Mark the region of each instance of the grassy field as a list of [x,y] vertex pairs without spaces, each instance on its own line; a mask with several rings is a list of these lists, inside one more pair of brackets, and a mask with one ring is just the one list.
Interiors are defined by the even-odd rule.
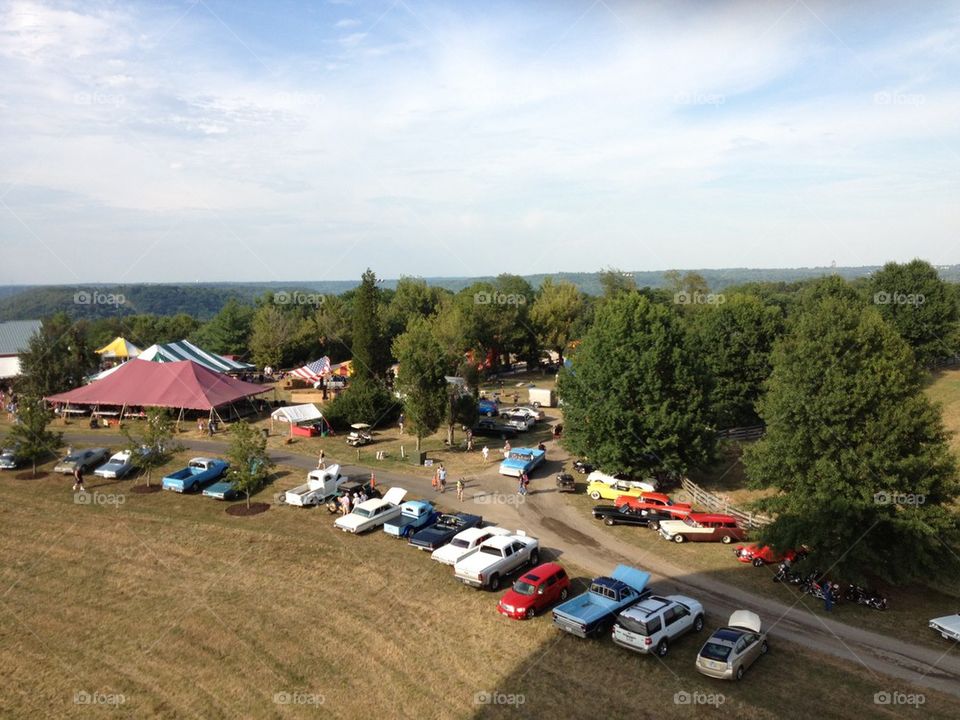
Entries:
[[927,389],[928,396],[941,405],[944,423],[948,430],[952,433],[951,444],[955,452],[960,452],[960,369],[946,369],[937,371],[933,374]]
[[[276,507],[248,519],[228,516],[224,504],[194,495],[133,493],[134,481],[89,481],[93,503],[77,504],[65,476],[20,480],[0,474],[0,574],[0,671],[4,678],[0,717],[86,717],[100,711],[114,717],[372,717],[461,718],[562,716],[686,718],[692,714],[684,700],[722,702],[721,712],[740,718],[807,718],[814,707],[819,717],[899,717],[902,708],[874,704],[874,693],[910,689],[821,657],[778,645],[738,684],[713,682],[692,669],[698,638],[678,643],[666,660],[636,657],[604,641],[580,641],[557,632],[545,618],[521,624],[497,616],[494,595],[460,587],[447,568],[382,533],[357,538],[334,531],[327,511]],[[924,717],[956,717],[957,702],[926,692]],[[301,471],[281,467],[274,487],[265,496],[298,483]]]

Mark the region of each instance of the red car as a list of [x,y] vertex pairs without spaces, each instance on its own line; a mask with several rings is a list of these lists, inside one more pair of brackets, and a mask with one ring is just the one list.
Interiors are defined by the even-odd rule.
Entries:
[[529,619],[557,602],[565,600],[569,593],[569,579],[564,569],[557,563],[548,562],[534,568],[520,577],[498,602],[497,609],[500,613],[514,619]]
[[808,550],[804,547],[789,550],[779,553],[768,545],[760,546],[756,544],[736,546],[735,554],[739,562],[752,564],[757,567],[770,563],[779,563],[789,559],[791,563],[807,555]]

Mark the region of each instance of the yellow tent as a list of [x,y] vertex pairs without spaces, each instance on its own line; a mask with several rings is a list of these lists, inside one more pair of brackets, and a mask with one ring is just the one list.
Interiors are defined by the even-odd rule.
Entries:
[[127,359],[136,357],[141,353],[140,349],[122,337],[117,337],[110,343],[96,352],[106,358],[110,358]]

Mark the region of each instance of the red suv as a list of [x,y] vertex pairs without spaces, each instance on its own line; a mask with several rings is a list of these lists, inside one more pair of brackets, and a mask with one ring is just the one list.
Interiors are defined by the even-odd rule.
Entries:
[[566,599],[569,593],[569,579],[564,569],[557,563],[548,562],[534,568],[519,578],[514,584],[511,590],[507,591],[497,604],[497,611],[513,619],[531,619],[539,612],[546,609],[555,603]]

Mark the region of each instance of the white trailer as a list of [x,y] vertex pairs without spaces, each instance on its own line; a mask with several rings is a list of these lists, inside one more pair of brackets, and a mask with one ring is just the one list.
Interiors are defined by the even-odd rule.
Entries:
[[536,408],[543,407],[556,407],[556,392],[552,389],[531,387],[528,391],[530,404]]

